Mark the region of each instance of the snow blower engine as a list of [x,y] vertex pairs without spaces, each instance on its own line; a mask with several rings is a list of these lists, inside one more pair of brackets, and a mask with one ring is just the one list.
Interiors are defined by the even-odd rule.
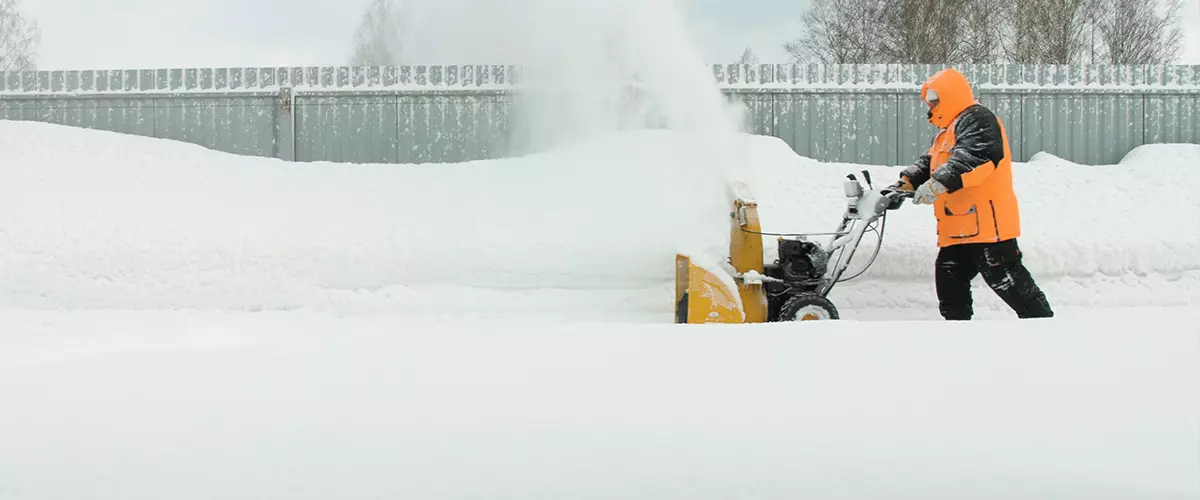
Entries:
[[[853,173],[844,182],[847,205],[841,224],[833,233],[779,234],[761,232],[756,203],[744,184],[738,183],[732,186],[734,198],[731,225],[730,256],[717,267],[703,266],[682,254],[676,255],[676,323],[751,323],[839,319],[838,310],[827,297],[834,285],[861,276],[873,263],[882,244],[887,212],[899,208],[913,192],[898,190],[895,185],[879,190],[873,189],[869,172],[862,170],[866,188]],[[866,232],[876,232],[879,239],[872,257],[863,269],[847,279],[843,276]],[[772,264],[764,265],[763,236],[777,236],[777,259]],[[831,240],[823,246],[810,239],[817,236],[828,236]]]

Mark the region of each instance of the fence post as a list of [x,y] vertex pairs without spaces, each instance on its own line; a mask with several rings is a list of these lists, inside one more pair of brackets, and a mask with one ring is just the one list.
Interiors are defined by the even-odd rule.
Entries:
[[280,88],[275,108],[275,112],[277,157],[285,161],[295,161],[295,150],[296,138],[294,104],[295,102],[293,88],[289,86]]

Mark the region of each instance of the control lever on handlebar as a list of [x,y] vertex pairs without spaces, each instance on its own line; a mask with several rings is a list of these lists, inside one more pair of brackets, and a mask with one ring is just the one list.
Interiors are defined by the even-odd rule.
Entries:
[[894,210],[901,207],[905,199],[914,198],[915,192],[913,191],[899,189],[901,182],[898,182],[881,191],[882,195],[889,200],[888,210]]

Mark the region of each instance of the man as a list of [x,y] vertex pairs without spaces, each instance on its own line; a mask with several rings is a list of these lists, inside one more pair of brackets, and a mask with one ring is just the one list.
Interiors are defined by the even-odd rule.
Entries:
[[995,115],[977,102],[965,77],[955,69],[946,69],[934,75],[921,86],[921,97],[929,105],[928,121],[940,130],[928,152],[903,171],[896,188],[914,191],[913,204],[932,204],[937,220],[939,253],[936,261],[935,278],[940,313],[946,320],[970,320],[973,315],[971,281],[980,274],[992,290],[1022,318],[1052,317],[1053,313],[1045,296],[1023,264],[1017,238],[1020,234],[1019,208],[1012,184],[1011,155],[1005,130]]

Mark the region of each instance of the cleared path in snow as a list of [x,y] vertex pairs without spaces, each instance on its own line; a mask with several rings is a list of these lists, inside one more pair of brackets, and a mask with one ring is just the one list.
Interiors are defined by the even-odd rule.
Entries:
[[315,313],[0,312],[6,347],[0,351],[0,497],[13,499],[406,498],[470,499],[593,498],[715,499],[884,498],[935,500],[1038,498],[1105,500],[1190,499],[1200,496],[1200,347],[1196,313],[1176,309],[1021,322],[835,322],[741,326],[625,325],[512,321],[415,321],[409,317],[341,317]]

